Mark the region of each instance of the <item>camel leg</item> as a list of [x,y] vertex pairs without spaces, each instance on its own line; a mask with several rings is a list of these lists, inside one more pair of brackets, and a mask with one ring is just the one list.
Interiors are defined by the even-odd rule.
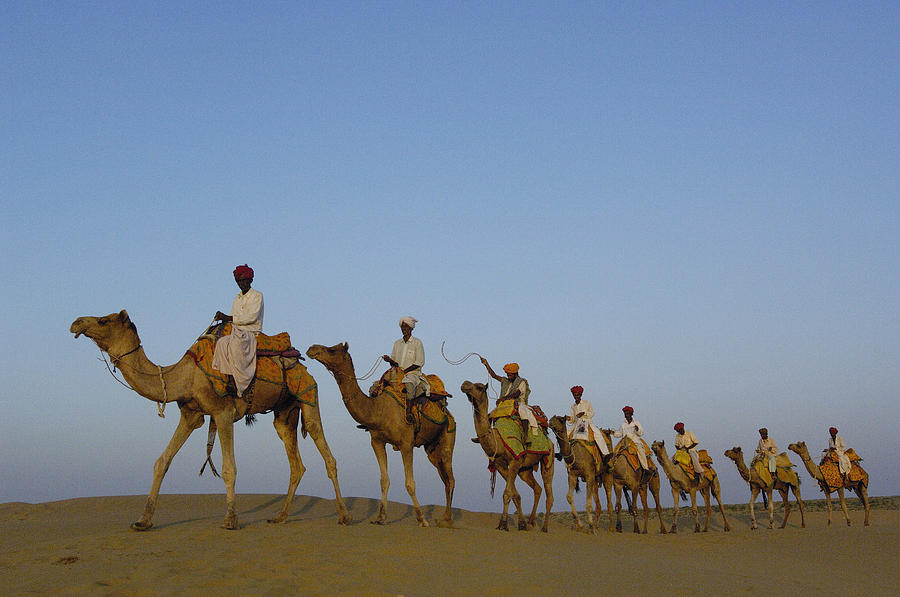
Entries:
[[[599,501],[598,484],[595,476],[591,479],[592,475],[588,473],[585,480],[586,488],[586,511],[588,531],[592,534],[597,533],[597,518],[600,508]],[[597,516],[595,516],[595,508],[596,506]]]
[[607,474],[603,476],[603,484],[607,499],[607,510],[609,521],[609,531],[614,532],[614,524],[612,515],[613,509],[611,498],[613,482],[612,475],[607,473]]
[[865,513],[864,526],[869,526],[869,502],[867,494],[867,487],[860,482],[854,489],[854,491],[864,506]]
[[708,532],[709,524],[711,516],[711,493],[710,488],[707,484],[707,486],[701,493],[705,503],[706,507],[706,519],[704,525],[703,532]]
[[297,440],[297,428],[299,417],[299,409],[292,408],[275,414],[273,424],[279,437],[283,441],[290,467],[289,487],[281,512],[273,518],[267,521],[271,523],[281,523],[286,520],[296,489],[306,470],[300,456]]
[[724,532],[729,532],[730,528],[724,508],[721,497],[721,493],[719,484],[717,479],[716,479],[712,488],[712,493],[717,501],[720,511],[723,517],[723,524]]
[[798,504],[800,510],[801,518],[801,528],[805,528],[805,510],[800,491],[800,487],[792,487],[791,489]]
[[418,525],[421,527],[428,527],[429,525],[422,511],[415,492],[415,484],[413,472],[413,449],[412,445],[402,446],[400,450],[403,462],[405,477],[405,485],[413,505]]
[[755,515],[755,510],[754,508],[755,502],[760,492],[760,488],[756,486],[751,486],[751,498],[749,504],[750,515],[751,521],[751,530],[757,529],[757,523]]
[[214,414],[223,459],[222,468],[222,478],[226,486],[226,513],[223,524],[224,529],[234,530],[238,528],[238,522],[235,507],[235,492],[236,470],[234,447],[234,429],[233,425],[234,409],[230,408]]
[[832,508],[831,491],[826,491],[825,493],[826,499],[827,513],[826,526],[830,526],[832,522]]
[[534,475],[534,468],[529,468],[527,469],[520,469],[519,473],[519,477],[533,490],[534,498],[533,508],[528,519],[527,520],[524,528],[520,523],[519,530],[526,530],[535,526],[536,520],[536,515],[542,490]]
[[838,489],[838,494],[841,507],[842,511],[844,515],[847,526],[851,526],[851,522],[845,501],[845,496],[843,486]]
[[444,433],[436,446],[431,450],[426,449],[426,454],[431,462],[437,470],[445,489],[446,506],[443,518],[437,523],[440,528],[452,528],[452,499],[455,486],[455,481],[452,470],[452,458],[453,448],[455,441],[455,434]]
[[[338,514],[338,524],[349,524],[353,519],[345,504],[339,486],[336,461],[326,440],[318,407],[300,403],[303,427],[313,440],[324,462],[327,475],[333,484]],[[295,423],[293,433],[296,443],[296,425]]]
[[679,510],[680,491],[676,487],[674,483],[670,484],[673,498],[673,522],[669,532],[673,533],[677,533],[677,521]]
[[550,458],[548,467],[541,464],[541,471],[542,479],[545,491],[545,502],[546,510],[543,524],[541,530],[543,532],[548,532],[551,509],[553,504],[552,482],[554,471],[553,462]]
[[380,469],[380,485],[382,494],[378,511],[375,520],[371,521],[372,524],[386,524],[386,512],[387,496],[390,484],[388,472],[386,450],[384,442],[372,438],[371,444],[375,453]]
[[574,492],[578,479],[577,475],[569,471],[568,474],[568,491],[566,495],[567,500],[571,508],[573,516],[573,531],[580,531],[582,527],[579,516],[578,516],[574,501]]
[[646,485],[641,485],[638,490],[642,502],[644,518],[643,530],[639,530],[637,516],[634,517],[634,532],[639,533],[646,534],[649,520],[649,512],[648,491]]
[[[789,500],[789,493],[787,488],[780,490],[782,496],[784,509],[784,518],[780,528],[782,529],[786,527],[786,524],[791,510],[791,506]],[[774,507],[771,501],[770,502],[770,507]]]
[[[660,489],[659,476],[655,474],[649,483],[649,488],[653,497],[658,518],[660,525],[660,534],[666,534],[666,530],[664,525],[663,516],[660,500]],[[645,515],[645,533],[648,519]]]
[[[768,526],[769,530],[774,528],[774,505],[772,497],[774,492],[770,489],[766,489],[768,496],[769,528]],[[785,522],[787,517],[787,510],[785,513]],[[784,504],[787,505],[786,498]]]
[[[505,466],[495,461],[498,471],[501,475],[506,483],[502,497],[503,505],[500,519],[497,530],[509,531],[508,520],[508,510],[510,501],[513,499],[513,495],[516,491],[514,486],[514,482],[518,472],[516,466]],[[511,481],[513,485],[511,490],[510,488]],[[519,508],[521,502],[519,500]]]
[[166,448],[154,463],[154,472],[151,487],[144,510],[140,519],[131,525],[132,529],[142,531],[152,527],[152,519],[162,481],[174,457],[194,430],[202,426],[204,421],[204,416],[200,413],[180,408],[181,417],[175,431]]
[[620,533],[624,531],[623,530],[621,519],[621,500],[623,488],[617,484],[615,487],[616,503],[615,507],[616,517],[615,530]]
[[[695,522],[694,531],[695,533],[700,532],[699,515],[697,505],[697,491],[690,491],[691,507],[691,511]],[[709,514],[707,514],[707,525],[708,521]]]

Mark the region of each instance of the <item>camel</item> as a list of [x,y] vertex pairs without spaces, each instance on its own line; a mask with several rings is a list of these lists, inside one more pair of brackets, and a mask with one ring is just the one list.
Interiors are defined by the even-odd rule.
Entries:
[[723,519],[724,531],[728,532],[730,529],[721,499],[720,485],[717,476],[711,481],[704,475],[696,475],[693,479],[689,478],[682,468],[673,463],[669,458],[667,454],[664,441],[654,441],[651,447],[670,482],[674,502],[673,521],[670,532],[676,533],[679,507],[679,497],[682,492],[689,493],[691,501],[691,511],[695,521],[694,532],[700,532],[699,516],[696,501],[696,496],[698,492],[702,495],[706,505],[706,518],[702,532],[707,532],[711,515],[711,495],[716,497]]
[[[599,496],[600,484],[605,488],[610,523],[609,530],[613,531],[612,507],[611,496],[613,483],[611,470],[606,461],[597,462],[591,452],[580,443],[572,444],[568,437],[565,417],[553,416],[549,421],[549,426],[556,436],[560,454],[566,465],[568,477],[568,487],[567,500],[573,512],[573,530],[579,531],[583,528],[574,504],[574,493],[577,489],[579,480],[584,479],[586,486],[586,513],[588,521],[588,528],[591,533],[597,533],[601,508]],[[604,438],[611,452],[613,446],[608,435],[604,431]],[[594,505],[596,509],[596,518],[594,514]]]
[[757,522],[755,517],[754,504],[760,492],[764,492],[764,500],[768,502],[769,522],[769,529],[774,528],[774,507],[772,499],[773,489],[780,493],[784,504],[784,518],[780,528],[785,528],[791,509],[787,493],[792,492],[799,506],[801,517],[801,527],[805,529],[805,511],[799,487],[782,481],[775,476],[774,484],[768,484],[760,478],[755,469],[749,469],[744,461],[742,450],[740,446],[736,446],[724,452],[725,456],[734,461],[740,475],[749,484],[751,491],[751,497],[749,505],[751,520],[751,529],[757,529]]
[[[613,483],[616,495],[616,530],[622,533],[621,512],[621,499],[623,490],[630,491],[633,497],[633,502],[630,509],[634,522],[633,533],[647,534],[649,520],[648,499],[648,488],[654,499],[660,526],[660,534],[666,534],[659,497],[660,483],[658,471],[634,471],[624,455],[620,456],[614,453],[610,461],[610,465],[613,476]],[[635,507],[638,494],[642,502],[644,517],[643,530],[639,529]],[[638,445],[638,449],[643,449],[643,443]]]
[[[511,500],[516,506],[518,530],[524,530],[535,525],[537,510],[542,490],[534,476],[534,470],[539,466],[546,495],[545,502],[546,510],[541,531],[548,532],[550,513],[553,502],[552,481],[554,470],[552,457],[543,455],[527,453],[520,458],[514,458],[504,446],[497,430],[492,428],[489,418],[488,398],[485,384],[466,381],[461,385],[461,390],[466,394],[473,408],[473,417],[479,444],[506,482],[506,486],[503,493],[503,509],[497,529],[508,531],[508,508]],[[522,478],[534,491],[534,503],[528,522],[524,521],[520,495],[515,487],[515,481],[517,476]]]
[[405,475],[406,489],[412,501],[417,522],[420,527],[429,527],[416,496],[413,472],[413,448],[423,446],[430,462],[436,468],[445,488],[446,506],[443,518],[438,523],[438,527],[452,527],[452,516],[451,505],[455,482],[452,470],[452,459],[455,442],[455,431],[452,427],[452,417],[445,424],[437,424],[422,416],[419,430],[406,421],[406,409],[388,393],[383,391],[372,398],[359,388],[347,342],[330,347],[315,344],[307,349],[307,355],[323,364],[333,376],[340,390],[344,404],[352,418],[358,422],[370,435],[371,444],[379,465],[382,496],[378,512],[373,524],[386,524],[387,497],[390,481],[388,474],[386,447],[388,443],[401,453]]
[[864,526],[869,526],[869,503],[867,493],[868,478],[854,482],[847,479],[841,487],[831,487],[825,479],[819,467],[812,461],[805,443],[801,442],[789,444],[788,449],[798,454],[803,461],[809,473],[819,484],[820,488],[826,495],[827,511],[827,525],[831,525],[832,503],[830,494],[836,490],[838,494],[842,511],[847,525],[851,527],[851,522],[846,505],[844,495],[844,489],[849,489],[855,492],[865,508],[865,515]]
[[303,403],[273,384],[263,384],[254,390],[252,406],[233,395],[218,396],[204,373],[187,353],[174,365],[160,367],[150,361],[143,350],[136,328],[126,310],[100,317],[80,317],[71,324],[70,331],[76,338],[83,334],[94,341],[102,351],[106,352],[135,392],[161,405],[176,402],[180,411],[180,420],[166,448],[155,462],[151,487],[142,516],[130,526],[139,531],[150,529],[162,481],[173,459],[192,432],[203,425],[205,415],[209,415],[216,425],[222,453],[222,478],[226,487],[226,512],[223,525],[225,529],[237,529],[239,525],[235,509],[235,485],[236,471],[233,440],[234,422],[243,416],[274,411],[274,427],[284,445],[290,467],[289,487],[281,511],[268,522],[281,523],[286,520],[297,487],[306,470],[300,457],[297,440],[298,421],[302,416],[302,429],[312,437],[325,463],[327,473],[334,486],[339,524],[349,524],[351,517],[343,501],[338,483],[336,462],[326,441],[318,407]]

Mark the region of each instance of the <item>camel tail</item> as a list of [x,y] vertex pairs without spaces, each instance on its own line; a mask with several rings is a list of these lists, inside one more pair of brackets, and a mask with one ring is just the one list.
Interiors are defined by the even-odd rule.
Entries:
[[629,489],[627,486],[623,488],[623,495],[625,499],[628,510],[632,515],[636,515],[632,504],[632,500],[629,494]]
[[576,478],[575,492],[578,493],[580,492],[580,478]]
[[497,471],[495,467],[491,472],[491,476],[490,491],[491,497],[493,500],[495,490],[496,478]]
[[764,505],[764,508],[768,508],[768,500],[766,491],[761,491]]

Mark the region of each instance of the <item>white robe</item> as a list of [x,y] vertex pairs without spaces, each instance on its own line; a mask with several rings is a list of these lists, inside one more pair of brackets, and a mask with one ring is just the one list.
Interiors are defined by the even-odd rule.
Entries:
[[590,436],[588,428],[594,431],[594,440],[600,451],[604,456],[609,454],[609,448],[601,431],[595,425],[592,420],[594,413],[591,402],[581,398],[580,403],[574,404],[570,407],[570,417],[574,425],[571,436],[572,439],[588,440]]
[[829,438],[829,449],[834,449],[838,456],[839,464],[839,470],[842,475],[846,475],[851,469],[851,463],[849,457],[846,453],[846,446],[841,436],[837,435],[833,439]]
[[405,373],[402,381],[407,387],[408,399],[411,400],[420,394],[424,392],[426,396],[430,396],[430,385],[422,370],[425,358],[423,343],[416,337],[410,336],[409,341],[405,341],[402,337],[395,342],[392,348],[391,359],[398,363],[398,368],[402,371],[413,365],[417,365],[418,369]]
[[687,450],[693,465],[695,473],[702,474],[704,471],[700,462],[698,453],[696,447],[688,449],[687,446],[699,443],[693,433],[689,430],[685,429],[683,434],[676,434],[675,443],[676,449],[683,449]]
[[227,375],[233,375],[238,395],[242,396],[255,375],[256,367],[256,334],[261,332],[264,306],[262,293],[252,288],[246,293],[239,293],[233,302],[231,311],[232,323],[232,331],[230,335],[224,336],[217,341],[212,364],[213,368]]
[[643,434],[643,427],[637,420],[632,418],[631,424],[626,420],[621,423],[619,431],[614,432],[614,437],[629,437],[635,444],[641,466],[645,470],[649,470],[649,465],[646,458],[646,452],[643,441],[639,439]]

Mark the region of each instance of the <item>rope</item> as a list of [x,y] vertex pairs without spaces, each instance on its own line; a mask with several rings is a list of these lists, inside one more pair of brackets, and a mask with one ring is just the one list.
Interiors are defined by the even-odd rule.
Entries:
[[382,361],[381,357],[377,357],[372,367],[369,371],[365,376],[356,378],[357,381],[362,381],[366,380],[371,377],[379,365],[379,361]]
[[[470,352],[460,359],[455,361],[448,358],[444,351],[444,346],[446,341],[442,341],[441,350],[442,357],[450,364],[456,366],[461,364],[473,355],[477,356],[483,360],[483,356],[476,352]],[[493,388],[493,380],[488,375],[488,388],[495,398],[498,396],[498,392]]]
[[164,413],[167,400],[167,396],[166,385],[163,376],[161,367],[157,364],[159,378],[161,383],[163,394],[163,401],[158,403],[158,416],[161,418],[166,418]]
[[[137,391],[126,382],[122,381],[116,376],[115,371],[116,366],[111,366],[102,349],[100,351],[101,357],[97,359],[103,361],[111,376],[120,384],[130,390],[140,395]],[[157,401],[158,415],[161,418],[166,418],[164,413],[167,396],[166,385],[163,376],[162,368],[157,365],[158,373],[161,382],[163,393],[163,402]],[[116,363],[125,355],[114,359]],[[134,371],[138,371],[135,368],[131,367]],[[134,349],[127,354],[137,349]]]

